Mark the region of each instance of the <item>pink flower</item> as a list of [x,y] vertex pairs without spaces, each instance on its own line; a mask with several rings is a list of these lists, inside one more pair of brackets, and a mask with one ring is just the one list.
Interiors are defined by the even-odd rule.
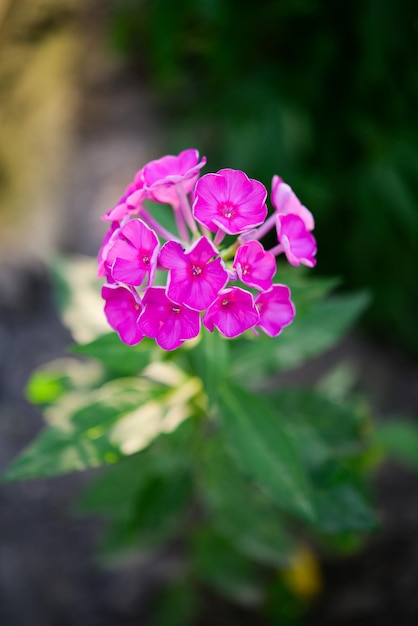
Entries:
[[147,273],[149,274],[149,282],[151,282],[156,269],[156,264],[159,246],[158,238],[152,229],[139,219],[133,219],[126,223],[116,234],[107,252],[106,261],[111,267],[111,275],[115,281],[124,283],[130,285],[141,285]]
[[254,303],[252,294],[238,287],[231,287],[220,292],[216,300],[209,308],[203,316],[203,323],[208,330],[212,332],[215,326],[224,335],[231,338],[237,336],[246,330],[255,326],[259,320],[259,315]]
[[268,289],[272,284],[272,279],[276,271],[276,261],[274,255],[269,252],[265,251],[261,243],[254,240],[240,246],[236,253],[233,266],[236,270],[240,280],[247,285],[254,288],[264,290]]
[[156,340],[157,344],[162,348],[168,350],[172,350],[177,348],[186,340],[196,337],[200,331],[200,313],[185,306],[172,302],[167,296],[163,287],[149,287],[145,293],[143,300],[144,310],[139,320],[139,326],[141,331],[147,336]]
[[291,323],[295,316],[295,309],[290,297],[290,289],[284,285],[273,285],[270,289],[257,295],[255,302],[257,308],[259,312],[260,318],[258,325],[265,333],[272,337],[277,336],[281,332],[283,328]]
[[224,288],[228,280],[228,276],[220,258],[213,260],[219,253],[210,241],[205,237],[201,237],[186,253],[180,244],[169,240],[160,251],[159,261],[162,266],[170,270],[167,285],[167,295],[174,302],[185,305],[196,310],[206,309],[216,298],[220,290]]
[[140,342],[144,336],[138,325],[138,319],[141,313],[142,307],[140,299],[134,290],[112,285],[104,285],[102,288],[102,296],[106,302],[104,309],[107,320],[110,326],[117,331],[122,341],[129,345],[134,345]]
[[[107,283],[102,291],[107,319],[125,343],[133,345],[147,336],[155,339],[158,345],[165,350],[173,350],[199,334],[202,321],[208,331],[213,332],[215,328],[226,337],[233,338],[251,328],[256,335],[258,326],[268,335],[275,336],[294,319],[295,312],[289,289],[284,285],[272,285],[276,269],[276,256],[284,253],[291,265],[316,265],[316,241],[312,234],[314,219],[309,210],[303,206],[290,187],[278,176],[273,176],[271,198],[275,211],[267,218],[266,189],[262,183],[247,176],[243,171],[226,168],[199,178],[201,169],[207,163],[196,150],[190,149],[152,161],[137,172],[121,198],[102,218],[111,223],[98,254],[98,275],[105,278]],[[168,227],[158,219],[158,212],[145,205],[144,200],[171,204],[175,225]],[[267,252],[260,241],[275,227],[278,240]]]
[[216,173],[206,175],[198,180],[195,190],[195,199],[193,205],[193,212],[196,220],[207,227],[210,231],[215,232],[219,229],[229,234],[238,234],[248,230],[262,223],[266,219],[267,209],[265,203],[267,192],[264,186],[256,180],[249,179],[243,171],[228,169],[224,169]]
[[294,214],[301,218],[304,223],[307,230],[312,231],[314,228],[314,219],[312,213],[304,206],[301,203],[289,185],[283,182],[283,180],[278,176],[274,176],[272,182],[271,201],[277,213],[280,215]]
[[296,215],[290,214],[289,215],[277,216],[276,228],[279,241],[290,264],[296,266],[303,264],[309,267],[314,267],[316,263],[315,255],[317,250],[315,238],[306,228],[302,219]]
[[204,156],[199,163],[199,152],[193,149],[189,149],[179,153],[178,156],[168,155],[156,160],[149,162],[143,169],[143,178],[146,188],[150,191],[152,199],[158,202],[177,205],[179,201],[177,196],[176,185],[182,184],[184,192],[187,195],[193,188],[199,175],[199,171],[207,163]]
[[142,171],[141,169],[136,175],[133,183],[131,183],[126,187],[125,192],[116,205],[111,208],[102,216],[102,220],[107,221],[121,221],[126,217],[135,213],[144,200],[148,195],[148,193],[144,187],[144,183],[139,175]]
[[98,269],[97,273],[98,277],[104,277],[111,278],[110,273],[110,265],[106,262],[107,254],[109,247],[110,247],[112,238],[114,234],[119,228],[119,224],[117,222],[113,222],[105,235],[98,253]]

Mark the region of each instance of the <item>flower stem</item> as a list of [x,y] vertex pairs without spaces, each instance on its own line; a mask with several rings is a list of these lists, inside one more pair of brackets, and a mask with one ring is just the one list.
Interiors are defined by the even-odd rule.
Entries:
[[271,253],[275,256],[279,256],[278,255],[283,253],[284,252],[284,248],[282,244],[279,244],[277,245],[268,251]]
[[214,244],[217,248],[221,242],[222,242],[224,238],[226,233],[222,230],[221,231],[220,227],[216,233],[214,240]]
[[180,237],[186,244],[190,244],[190,239],[186,224],[183,215],[180,204],[176,205],[172,205],[176,222],[177,227]]
[[240,242],[244,243],[251,240],[259,240],[275,226],[277,219],[277,212],[268,217],[266,220],[259,228],[250,231],[240,236]]
[[183,186],[181,182],[180,184],[176,185],[176,189],[179,200],[179,205],[184,219],[187,225],[190,229],[193,235],[196,235],[198,231],[196,223],[193,216],[191,207],[188,199],[184,191]]
[[225,261],[230,259],[234,257],[236,251],[239,245],[239,241],[235,241],[229,248],[227,248],[220,253],[221,258]]
[[139,210],[139,215],[148,226],[155,230],[155,232],[163,238],[167,240],[172,240],[180,242],[179,238],[171,233],[171,232],[165,229],[155,218],[151,216],[145,208],[142,205]]

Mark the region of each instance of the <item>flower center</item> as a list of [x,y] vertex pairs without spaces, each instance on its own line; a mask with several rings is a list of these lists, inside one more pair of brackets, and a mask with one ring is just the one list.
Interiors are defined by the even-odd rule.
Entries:
[[219,214],[228,219],[231,219],[236,213],[236,207],[231,202],[227,201],[223,202],[218,205]]
[[230,302],[229,299],[225,298],[224,298],[221,303],[223,307],[224,307],[228,306]]
[[172,310],[172,312],[176,314],[180,314],[181,312],[181,308],[178,306],[173,306],[171,310]]
[[250,266],[247,264],[242,267],[242,273],[243,275],[247,275],[250,274]]
[[142,256],[142,261],[144,265],[149,265],[149,256],[147,254],[143,253]]
[[191,272],[192,276],[198,276],[202,274],[203,270],[201,266],[197,265],[192,265]]

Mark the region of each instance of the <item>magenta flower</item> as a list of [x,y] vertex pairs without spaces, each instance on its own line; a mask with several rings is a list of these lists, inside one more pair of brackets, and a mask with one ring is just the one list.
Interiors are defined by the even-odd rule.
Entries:
[[113,222],[105,235],[98,253],[98,269],[97,273],[98,277],[106,277],[111,280],[110,267],[106,260],[108,249],[110,248],[113,236],[118,229],[119,231],[119,225],[117,222]]
[[104,285],[102,288],[102,296],[105,301],[104,311],[108,322],[111,327],[118,332],[121,340],[128,345],[134,345],[140,342],[144,336],[138,325],[138,319],[141,313],[142,307],[140,299],[134,290],[118,286]]
[[261,224],[265,220],[267,213],[267,208],[265,204],[267,193],[266,188],[259,181],[251,179],[242,171],[230,169],[223,169],[218,172],[205,175],[197,181],[194,195],[193,212],[196,220],[207,227],[211,231],[216,233],[219,229],[229,234],[239,234]]
[[274,176],[272,182],[271,201],[277,213],[280,215],[294,214],[301,218],[304,223],[307,230],[311,232],[314,228],[314,219],[312,213],[304,206],[301,203],[289,185],[285,183],[279,176]]
[[158,202],[177,205],[179,201],[177,194],[176,185],[182,184],[185,195],[191,192],[199,175],[199,171],[206,163],[206,159],[204,156],[199,163],[199,151],[192,149],[181,151],[178,156],[168,155],[156,160],[149,162],[143,169],[143,179],[146,187],[150,192],[152,198]]
[[259,315],[254,303],[252,294],[238,287],[231,287],[220,292],[216,300],[208,309],[203,317],[203,324],[211,333],[215,327],[224,335],[231,338],[237,336],[246,330],[255,326],[259,320]]
[[296,215],[290,214],[289,215],[277,216],[276,228],[279,241],[290,264],[296,266],[303,264],[309,267],[314,267],[316,263],[315,255],[317,250],[315,238],[306,228],[302,219]]
[[[266,189],[262,183],[247,176],[243,171],[226,168],[199,178],[201,169],[206,163],[196,150],[190,149],[152,161],[137,172],[121,198],[102,218],[111,223],[98,254],[98,275],[105,278],[107,283],[102,291],[108,321],[124,342],[133,345],[146,336],[153,338],[162,349],[173,350],[199,334],[202,320],[205,327],[211,332],[215,329],[231,339],[251,328],[256,335],[258,327],[270,336],[275,336],[294,319],[295,311],[287,286],[272,284],[276,269],[276,256],[284,253],[291,265],[316,265],[316,241],[312,234],[314,223],[312,214],[301,203],[290,187],[278,176],[273,176],[271,198],[275,211],[267,218]],[[152,208],[153,201],[171,205],[175,225],[169,228],[160,223]],[[277,244],[268,252],[260,242],[274,227],[277,231]],[[144,200],[152,201],[146,207]]]
[[113,239],[107,252],[106,261],[111,267],[111,274],[114,280],[129,285],[141,285],[147,273],[149,274],[149,282],[151,282],[155,272],[159,246],[158,238],[152,229],[139,219],[133,219],[122,226]]
[[290,289],[284,285],[273,285],[269,290],[261,293],[256,296],[255,303],[260,315],[260,320],[257,325],[267,334],[272,337],[278,336],[284,327],[289,325],[293,320],[295,316],[295,309],[290,297]]
[[167,283],[167,295],[173,301],[199,311],[207,308],[216,298],[220,290],[224,288],[228,280],[228,274],[224,267],[220,258],[214,259],[219,253],[210,241],[205,237],[201,237],[186,253],[180,244],[170,241],[162,247],[159,258],[159,263],[170,271]]
[[272,279],[276,271],[276,261],[273,254],[264,250],[262,244],[258,241],[253,240],[240,246],[235,255],[233,266],[236,270],[239,279],[248,286],[258,289],[265,290],[270,288],[272,284]]
[[148,193],[144,187],[144,183],[139,175],[142,171],[141,169],[136,175],[134,181],[126,187],[125,192],[116,205],[111,208],[102,216],[102,220],[107,221],[116,221],[120,222],[126,217],[135,213],[144,200],[148,195]]
[[157,344],[162,348],[168,350],[173,350],[177,348],[186,340],[196,337],[200,331],[200,313],[185,306],[172,302],[167,296],[163,287],[149,287],[145,293],[143,300],[144,310],[139,320],[139,326],[141,331],[147,336],[156,340]]

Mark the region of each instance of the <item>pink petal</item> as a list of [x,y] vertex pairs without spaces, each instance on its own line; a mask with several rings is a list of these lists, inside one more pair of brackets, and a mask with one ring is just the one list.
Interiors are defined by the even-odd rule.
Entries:
[[278,335],[284,327],[288,325],[293,321],[295,314],[295,309],[290,297],[290,289],[284,285],[273,285],[268,291],[258,294],[255,301],[258,310],[260,315],[260,319],[258,326],[267,334],[273,337]]
[[217,174],[206,174],[197,181],[194,193],[194,199],[192,208],[195,219],[213,232],[217,232],[218,228],[212,220],[218,216],[218,205],[219,201],[226,200],[226,182],[224,178]]
[[107,260],[112,264],[118,258],[127,260],[136,261],[138,257],[138,249],[129,242],[119,236],[120,232],[119,230],[118,237],[113,240],[112,244],[109,248],[107,254]]
[[182,269],[187,268],[187,263],[184,250],[182,246],[178,243],[173,241],[167,241],[163,246],[160,251],[159,258],[159,262],[164,268],[169,269]]
[[296,195],[288,184],[284,183],[280,177],[274,175],[272,182],[271,202],[279,215],[294,214],[301,218],[304,223],[307,230],[312,231],[314,228],[314,219],[312,214],[306,207],[302,205]]
[[134,247],[139,250],[146,250],[151,252],[159,244],[158,239],[154,231],[150,228],[140,219],[132,219],[121,228],[121,233],[127,240],[131,242]]
[[102,296],[106,301],[104,309],[106,317],[110,326],[117,331],[122,341],[129,345],[134,345],[140,342],[144,336],[139,327],[138,323],[138,319],[141,313],[142,305],[136,293],[122,287],[117,287],[106,285],[102,287]]
[[209,174],[201,178],[196,184],[193,211],[196,220],[208,227],[211,231],[216,232],[219,228],[229,234],[238,234],[261,224],[267,216],[267,208],[265,204],[267,192],[264,186],[258,181],[248,178],[245,173],[239,170],[224,169],[215,174]]
[[122,221],[127,216],[132,213],[132,210],[136,208],[146,197],[146,191],[142,189],[143,185],[143,182],[139,183],[134,182],[127,186],[123,195],[115,206],[108,210],[102,218],[105,221]]
[[141,168],[141,169],[137,171],[134,177],[134,184],[136,188],[141,189],[142,189],[145,183],[144,181],[143,168]]
[[317,250],[315,238],[306,228],[301,218],[292,214],[286,215],[278,216],[277,223],[277,230],[278,238],[284,249],[285,254],[288,260],[292,265],[296,266],[303,264],[309,267],[314,267],[316,263],[315,255]]
[[111,266],[111,275],[114,280],[130,285],[140,285],[149,271],[151,280],[155,267],[159,244],[157,236],[148,226],[138,219],[134,219],[129,221],[118,230],[111,239],[107,248],[106,261]]
[[118,222],[122,221],[125,217],[129,215],[131,211],[130,207],[125,203],[127,202],[123,202],[118,204],[110,209],[100,218],[104,221],[112,221],[110,222],[118,221]]
[[132,209],[136,209],[140,207],[145,199],[149,196],[147,190],[143,189],[135,189],[126,199],[126,204]]
[[202,273],[193,277],[193,265],[191,265],[185,270],[174,270],[170,271],[167,284],[167,293],[170,299],[177,303],[182,304],[196,310],[204,310],[215,300],[219,292],[226,284],[228,280],[228,275],[222,264],[221,260],[218,259],[199,269]]
[[203,323],[208,330],[213,331],[214,327],[227,337],[235,337],[258,323],[259,315],[254,303],[252,294],[238,287],[233,287],[221,291],[216,300],[206,312],[203,317]]
[[147,164],[143,170],[143,176],[146,186],[150,191],[152,196],[155,201],[173,204],[178,204],[178,199],[176,185],[182,184],[184,193],[189,193],[192,189],[199,175],[199,171],[206,163],[204,156],[199,163],[199,154],[197,150],[192,149],[188,149],[176,156],[172,155],[168,155]]
[[273,254],[265,250],[260,242],[254,240],[241,245],[237,250],[233,266],[236,269],[239,279],[247,285],[254,288],[265,290],[271,287],[273,277],[276,271],[276,261]]
[[111,267],[111,275],[114,280],[121,283],[132,286],[137,286],[141,285],[148,271],[148,267],[145,267],[136,260],[128,260],[117,257]]
[[167,295],[172,301],[196,310],[204,310],[214,301],[220,289],[224,287],[228,280],[228,275],[220,259],[211,260],[219,253],[213,245],[206,237],[202,237],[185,252],[178,243],[169,242],[164,245],[160,254],[160,264],[170,270],[167,282]]
[[107,258],[108,250],[111,245],[112,238],[119,229],[119,225],[114,221],[103,238],[102,244],[99,250],[98,255],[98,277],[103,277],[107,275],[110,271],[110,267],[106,260]]
[[194,263],[206,263],[219,254],[218,250],[215,247],[206,237],[201,237],[188,249],[187,253],[187,257]]
[[197,311],[193,311],[183,306],[173,303],[166,295],[163,287],[151,287],[146,291],[143,301],[145,307],[139,321],[140,328],[145,335],[155,339],[159,346],[167,350],[172,350],[178,347],[186,340],[196,336],[200,331],[200,316]]

